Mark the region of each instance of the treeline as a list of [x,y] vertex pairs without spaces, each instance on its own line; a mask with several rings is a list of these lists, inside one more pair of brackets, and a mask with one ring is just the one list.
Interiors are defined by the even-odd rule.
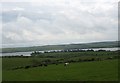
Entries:
[[31,56],[27,56],[19,55],[20,56],[16,55],[17,56],[13,55],[15,56],[2,56],[2,58],[30,58],[34,57],[41,58],[69,58],[73,57],[86,56],[92,56],[90,55],[95,56],[104,56],[108,55],[109,56],[114,55],[118,55],[120,51],[119,50],[117,51],[111,51],[101,50],[97,51],[91,50],[88,50],[84,51],[72,51],[74,52],[68,51],[63,51],[59,52],[61,51],[57,52],[56,51],[54,52],[55,51],[49,52],[45,52],[43,53],[36,51],[32,53],[31,52]]
[[[92,49],[85,50],[77,49],[69,49],[67,50],[54,50],[41,52],[37,51],[32,52],[31,55],[32,56],[41,55],[39,54],[48,53],[54,53],[67,52],[94,52],[94,50]],[[96,51],[100,52],[106,52],[108,50],[104,50],[101,49]]]

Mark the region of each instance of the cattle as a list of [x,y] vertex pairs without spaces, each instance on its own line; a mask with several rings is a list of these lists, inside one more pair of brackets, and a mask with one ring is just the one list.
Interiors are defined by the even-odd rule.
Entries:
[[47,64],[44,64],[45,67],[47,67]]
[[106,59],[113,59],[113,57],[109,57]]
[[38,66],[43,66],[43,64],[39,64]]
[[38,65],[34,65],[31,67],[38,67]]
[[64,66],[66,66],[70,64],[66,62],[65,64],[64,62]]

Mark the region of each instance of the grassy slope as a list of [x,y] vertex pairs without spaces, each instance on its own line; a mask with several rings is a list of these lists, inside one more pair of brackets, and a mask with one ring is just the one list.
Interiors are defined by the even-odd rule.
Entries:
[[56,80],[61,80],[59,81],[66,80],[86,80],[99,81],[104,80],[102,81],[110,80],[108,81],[115,80],[119,80],[117,79],[118,75],[117,76],[118,72],[118,64],[117,60],[110,60],[106,61],[91,62],[75,63],[71,63],[69,66],[65,67],[64,68],[63,64],[57,65],[50,65],[47,67],[41,67],[26,69],[22,69],[11,71],[13,70],[4,70],[3,73],[3,81],[9,81],[7,80],[12,81],[18,81],[22,80],[27,81],[27,80],[32,81],[39,81],[37,80],[41,81],[44,80],[42,81],[49,80],[49,81]]
[[30,65],[34,63],[31,61],[35,60],[40,61],[48,59],[53,60],[55,59],[53,58],[54,59],[48,58],[3,58],[2,63],[2,69],[4,70],[8,70],[16,67]]

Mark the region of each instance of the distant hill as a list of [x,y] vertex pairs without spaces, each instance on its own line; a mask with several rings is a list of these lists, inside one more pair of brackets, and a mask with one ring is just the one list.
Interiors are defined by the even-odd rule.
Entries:
[[52,50],[59,50],[72,49],[76,49],[91,48],[106,48],[119,47],[118,45],[118,41],[110,41],[108,42],[98,42],[88,43],[76,44],[72,44],[58,45],[53,45],[39,46],[28,47],[24,47],[10,48],[2,48],[2,52],[4,53],[15,52],[22,52],[33,51],[37,51]]

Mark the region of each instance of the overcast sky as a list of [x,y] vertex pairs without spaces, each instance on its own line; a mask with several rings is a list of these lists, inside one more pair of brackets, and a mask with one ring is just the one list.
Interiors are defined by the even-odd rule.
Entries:
[[80,43],[92,42],[107,41],[114,41],[118,40],[118,12],[117,14],[118,8],[118,2],[114,0],[63,0],[39,0],[39,2],[35,0],[28,1],[24,2],[23,1],[19,2],[15,2],[15,0],[11,0],[14,2],[9,2],[5,0],[0,5],[2,9],[2,14],[0,14],[0,18],[2,17],[2,42],[3,47],[31,46],[44,45],[59,44]]

